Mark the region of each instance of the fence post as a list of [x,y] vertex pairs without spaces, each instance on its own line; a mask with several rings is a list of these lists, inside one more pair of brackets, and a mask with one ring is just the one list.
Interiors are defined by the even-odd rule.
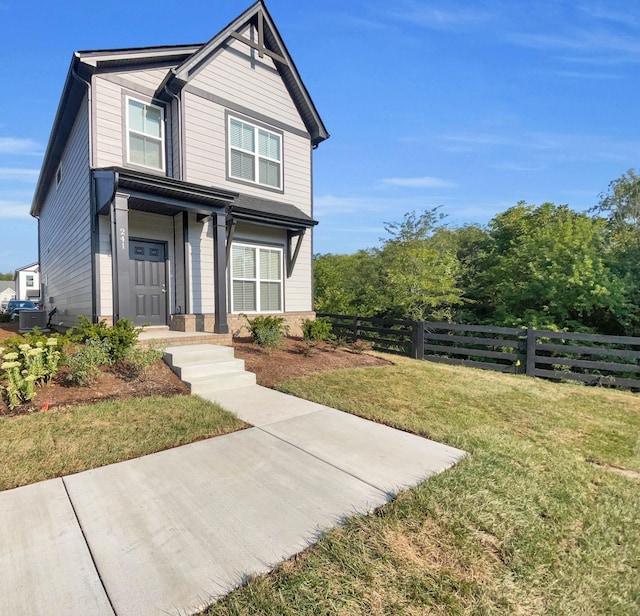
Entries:
[[411,343],[411,358],[420,360],[424,359],[424,321],[412,322]]
[[531,377],[535,376],[536,358],[536,330],[528,326],[527,330],[526,353],[526,375]]
[[353,338],[352,342],[356,342],[358,339],[358,331],[360,322],[359,319],[359,315],[357,314],[353,317],[352,334]]

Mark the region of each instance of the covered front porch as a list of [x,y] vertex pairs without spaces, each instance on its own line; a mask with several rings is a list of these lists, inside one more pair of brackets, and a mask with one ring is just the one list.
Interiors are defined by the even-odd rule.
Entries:
[[[310,292],[307,305],[300,307],[300,280],[311,277],[310,261],[306,255],[296,277],[292,277],[306,232],[316,223],[295,206],[135,171],[112,168],[93,171],[96,210],[95,257],[96,319],[113,322],[126,317],[137,325],[151,326],[147,331],[166,338],[163,332],[190,334],[228,336],[245,325],[241,313],[256,314],[266,312],[303,318],[312,315]],[[285,292],[287,285],[290,292],[288,307]],[[239,262],[250,257],[252,264]]]

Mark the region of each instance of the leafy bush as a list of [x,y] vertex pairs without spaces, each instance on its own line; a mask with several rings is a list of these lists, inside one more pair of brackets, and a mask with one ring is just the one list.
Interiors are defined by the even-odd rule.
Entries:
[[284,317],[279,317],[271,315],[261,316],[257,316],[250,320],[246,315],[242,315],[247,322],[247,327],[252,337],[253,341],[259,345],[268,349],[277,348],[281,343],[283,337],[288,331],[288,327],[285,323]]
[[149,366],[161,359],[164,353],[164,348],[155,347],[152,343],[146,348],[136,346],[131,348],[124,361],[121,365],[121,374],[132,379],[141,379]]
[[333,334],[331,321],[325,317],[314,319],[304,319],[302,323],[303,340],[307,341],[328,341],[334,339],[335,335]]
[[112,354],[111,343],[105,339],[90,338],[85,343],[75,354],[69,356],[67,360],[68,371],[67,380],[78,385],[87,386],[96,382],[99,372],[99,367],[110,363]]
[[99,340],[108,342],[109,354],[109,360],[105,363],[116,364],[123,362],[136,344],[141,329],[135,327],[133,323],[127,319],[120,319],[111,327],[103,320],[93,324],[86,316],[82,315],[79,318],[79,323],[71,331],[70,338],[78,342],[85,343],[91,340]]
[[51,380],[57,372],[61,354],[58,349],[59,341],[57,337],[43,338],[31,345],[27,341],[14,345],[20,341],[12,340],[12,346],[0,347],[1,368],[4,372],[1,378],[7,382],[6,387],[0,387],[0,391],[5,390],[7,394],[9,408],[13,409],[21,403],[29,401],[36,396],[36,385]]
[[0,323],[6,323],[10,322],[10,314],[8,313],[0,313]]

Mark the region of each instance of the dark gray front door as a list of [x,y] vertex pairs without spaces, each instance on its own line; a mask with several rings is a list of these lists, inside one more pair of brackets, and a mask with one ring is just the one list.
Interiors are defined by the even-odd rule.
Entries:
[[134,321],[135,325],[167,325],[167,319],[165,244],[148,241],[130,240],[130,257],[131,279],[133,287]]

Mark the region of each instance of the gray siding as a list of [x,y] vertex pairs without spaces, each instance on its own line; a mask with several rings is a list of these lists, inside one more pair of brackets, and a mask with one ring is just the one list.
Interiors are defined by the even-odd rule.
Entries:
[[[236,41],[206,64],[190,82],[183,96],[186,150],[186,179],[193,182],[220,187],[295,204],[307,214],[311,214],[311,156],[310,139],[300,133],[306,130],[285,86],[270,59],[253,57],[248,46]],[[256,121],[271,122],[275,129],[281,131],[283,126],[293,130],[284,129],[283,142],[283,195],[261,187],[226,180],[226,123],[225,112],[237,113],[236,106],[253,110]],[[220,99],[234,102],[229,105],[221,104]],[[214,101],[198,92],[213,95]]]
[[[93,79],[93,94],[96,117],[95,126],[96,143],[94,145],[94,163],[96,167],[126,166],[126,159],[124,137],[125,115],[122,98],[127,94],[146,102],[151,102],[151,95],[161,83],[169,69],[157,69],[126,71],[96,75]],[[173,128],[176,123],[172,121],[172,106],[168,104],[165,108],[166,129],[165,138],[171,145]],[[173,154],[170,144],[166,151],[167,169],[171,170]]]
[[58,312],[53,322],[65,326],[74,326],[78,315],[92,316],[91,252],[89,145],[87,101],[85,97],[61,159],[62,169],[62,179],[60,186],[56,188],[54,179],[50,187],[40,215],[40,252],[42,280],[46,286],[44,299],[49,310],[57,306]]
[[[292,276],[287,279],[286,274],[286,264],[284,272],[284,312],[303,312],[312,310],[311,240],[309,230],[304,239]],[[251,243],[276,245],[284,249],[285,264],[287,257],[286,231],[242,223],[237,225],[234,241],[241,242],[245,241]],[[293,246],[295,249],[295,239]]]

